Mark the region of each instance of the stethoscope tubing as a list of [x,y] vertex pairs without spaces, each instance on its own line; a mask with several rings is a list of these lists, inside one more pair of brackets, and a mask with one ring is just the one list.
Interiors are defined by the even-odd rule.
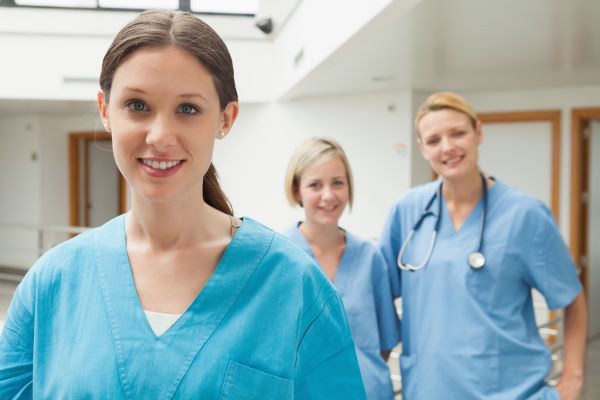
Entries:
[[[398,267],[402,270],[411,271],[417,271],[424,268],[430,260],[439,230],[441,218],[442,204],[442,192],[443,180],[430,200],[427,204],[422,214],[413,227],[404,241],[398,254],[397,263]],[[438,211],[436,216],[435,214],[436,221],[429,244],[426,255],[422,261],[416,264],[404,263],[402,259],[410,241],[413,236],[420,227],[426,217],[430,215],[434,216],[434,214],[430,209],[437,198],[438,202]],[[482,221],[480,231],[478,248],[476,252],[471,252],[466,262],[473,268],[477,270],[482,268],[485,264],[485,258],[482,251],[484,242],[483,238],[484,236],[488,207],[488,195],[487,182],[483,173],[480,173],[482,182],[483,212]],[[477,259],[481,262],[477,264],[472,263],[471,258]]]

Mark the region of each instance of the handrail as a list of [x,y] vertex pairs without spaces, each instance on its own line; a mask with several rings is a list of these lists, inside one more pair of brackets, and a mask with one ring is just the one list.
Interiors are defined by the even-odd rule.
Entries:
[[79,234],[91,229],[90,227],[72,226],[41,225],[18,223],[0,223],[0,228],[13,228],[33,230],[40,232],[57,233],[75,233]]

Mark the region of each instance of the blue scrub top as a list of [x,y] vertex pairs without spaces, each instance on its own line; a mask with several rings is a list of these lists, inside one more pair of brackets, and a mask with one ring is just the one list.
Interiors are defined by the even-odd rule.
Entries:
[[46,253],[30,270],[15,292],[0,340],[0,398],[82,399],[86,398],[109,399],[364,399],[365,395],[351,335],[339,296],[320,270],[306,254],[280,235],[247,218],[233,238],[214,272],[199,295],[172,327],[159,337],[154,334],[139,303],[127,254],[124,219],[120,216],[101,227],[77,236]]
[[[390,350],[400,341],[400,325],[393,302],[390,285],[388,267],[378,250],[370,243],[344,230],[346,243],[346,247],[343,253],[333,282],[341,296],[355,343],[360,368],[368,400],[393,399],[393,394],[389,368],[380,354],[381,351]],[[283,234],[301,246],[316,261],[310,246],[301,232],[297,223]]]
[[[467,255],[478,248],[483,206],[481,200],[459,231],[454,230],[445,202],[442,207],[441,224],[432,256],[425,268],[414,272],[400,270],[396,265],[400,247],[440,184],[435,182],[418,187],[408,192],[392,209],[381,237],[380,248],[389,265],[394,295],[403,297],[403,353],[401,357],[403,391],[408,399],[558,399],[556,390],[546,385],[545,380],[551,366],[550,354],[539,335],[536,325],[531,291],[534,287],[544,295],[550,308],[555,309],[569,305],[582,290],[573,261],[548,209],[542,202],[497,181],[490,189],[483,251],[487,264],[480,270],[473,270],[467,263]],[[429,216],[408,244],[403,260],[412,264],[420,263],[425,257],[436,219]],[[431,209],[437,214],[437,199]]]

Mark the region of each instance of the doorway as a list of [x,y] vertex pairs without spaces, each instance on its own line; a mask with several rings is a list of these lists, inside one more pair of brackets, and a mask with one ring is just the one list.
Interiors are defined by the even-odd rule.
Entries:
[[[589,308],[589,337],[600,336],[600,248],[597,244],[600,243],[600,108],[572,109],[571,144],[572,148],[571,165],[571,221],[570,244],[573,257],[579,269],[586,294]],[[596,247],[591,245],[596,242]]]
[[80,226],[87,227],[98,226],[112,218],[126,211],[127,184],[119,172],[113,160],[110,133],[102,132],[79,132],[69,134],[68,152],[69,156],[69,222],[71,226]]

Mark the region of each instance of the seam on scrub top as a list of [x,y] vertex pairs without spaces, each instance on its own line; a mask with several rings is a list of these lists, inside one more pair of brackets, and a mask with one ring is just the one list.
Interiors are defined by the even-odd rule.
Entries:
[[[94,253],[93,262],[99,279],[106,308],[108,313],[108,317],[113,337],[113,344],[115,351],[115,357],[116,365],[121,381],[121,388],[125,398],[131,398],[129,388],[129,381],[127,380],[125,368],[126,367],[120,368],[124,360],[121,357],[123,350],[121,344],[121,340],[116,325],[116,320],[112,303],[106,287],[106,278],[102,269],[98,264],[98,259],[102,260],[103,258],[99,251],[99,233],[107,228],[105,224],[102,227],[94,229],[93,242],[94,240],[93,253]],[[123,226],[118,228],[123,229],[122,234],[126,247],[125,224],[124,217],[120,216],[116,222]],[[120,259],[120,252],[118,252],[118,256]]]

